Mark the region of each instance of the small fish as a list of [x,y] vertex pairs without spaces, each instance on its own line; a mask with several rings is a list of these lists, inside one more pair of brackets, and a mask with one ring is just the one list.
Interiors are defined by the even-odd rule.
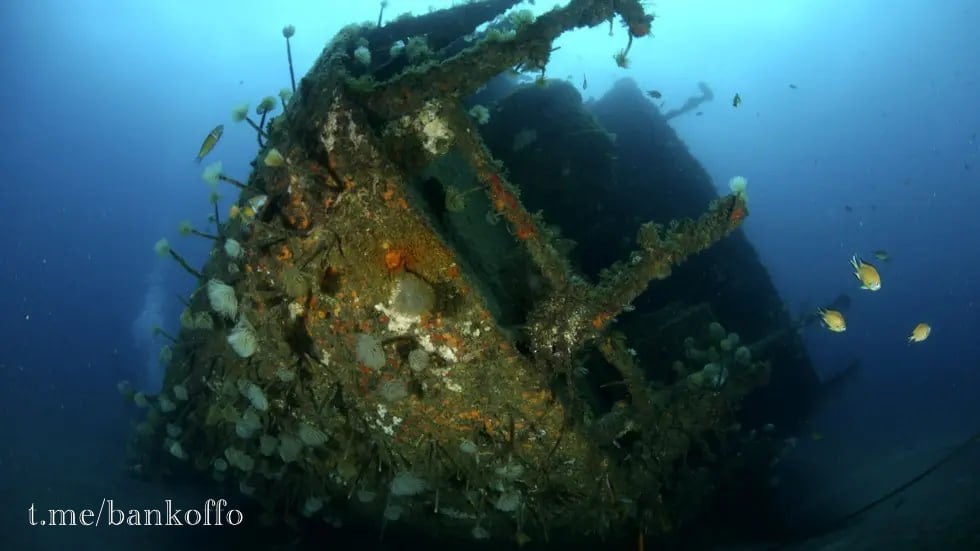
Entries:
[[861,289],[876,291],[880,290],[881,286],[880,276],[875,267],[859,259],[855,255],[851,258],[850,263],[855,270],[854,274],[862,284]]
[[221,137],[223,133],[223,125],[219,124],[206,137],[202,144],[196,159],[198,163],[208,154],[209,154]]
[[883,250],[875,250],[872,254],[877,260],[884,261],[890,261],[890,255],[887,251]]
[[796,85],[791,83],[790,85],[789,83],[789,88],[794,90],[798,88]]
[[842,313],[836,310],[826,309],[819,309],[818,314],[825,327],[832,332],[842,332],[846,331],[846,322]]
[[662,97],[662,93],[660,91],[656,90],[649,90],[647,93],[648,96],[655,99],[659,99]]
[[243,224],[248,224],[256,217],[265,205],[268,199],[266,195],[256,195],[247,200],[244,206],[239,207],[236,205],[231,207],[229,214],[230,219],[236,219],[240,218]]
[[908,338],[908,342],[911,343],[916,342],[916,343],[925,341],[930,336],[931,328],[927,323],[918,323],[913,329],[910,336]]
[[247,202],[247,208],[252,211],[252,216],[261,211],[267,202],[268,198],[266,195],[257,195],[250,198]]
[[853,212],[853,207],[852,207],[849,205],[845,205],[844,208],[845,211],[849,212]]
[[695,116],[702,116],[703,114],[703,112],[701,111],[699,111],[695,113]]
[[732,103],[733,107],[737,108],[741,105],[742,101],[742,100],[739,93],[736,93],[733,98]]
[[586,75],[583,74],[582,87],[583,90],[586,90],[588,85]]

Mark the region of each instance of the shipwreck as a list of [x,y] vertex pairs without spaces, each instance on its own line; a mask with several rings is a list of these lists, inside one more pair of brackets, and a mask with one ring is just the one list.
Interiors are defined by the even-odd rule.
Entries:
[[[132,467],[147,476],[197,476],[245,495],[269,519],[298,528],[318,524],[358,526],[391,539],[404,532],[444,541],[528,544],[608,541],[677,543],[736,533],[749,515],[737,501],[760,493],[780,442],[761,428],[770,418],[802,418],[816,382],[792,322],[739,226],[749,213],[744,192],[718,197],[708,177],[651,102],[627,80],[589,106],[572,84],[543,77],[556,36],[584,26],[623,24],[627,44],[647,38],[653,19],[636,0],[575,0],[537,17],[506,13],[517,1],[489,0],[377,25],[349,25],[327,46],[278,114],[254,123],[261,147],[231,213],[214,212],[216,249],[201,270],[183,265],[200,280],[181,317],[181,330],[164,355],[168,367],[163,391],[157,396],[134,395],[149,411],[134,432]],[[527,83],[513,77],[514,69],[541,75]]]

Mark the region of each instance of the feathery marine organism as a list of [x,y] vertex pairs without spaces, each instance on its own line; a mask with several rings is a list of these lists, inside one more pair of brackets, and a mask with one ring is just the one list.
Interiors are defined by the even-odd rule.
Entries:
[[854,274],[862,284],[861,289],[876,291],[880,290],[881,286],[880,276],[875,267],[859,259],[855,255],[851,258],[850,262],[855,271]]
[[846,322],[842,313],[836,310],[826,309],[820,309],[818,312],[822,322],[827,329],[833,332],[842,332],[846,331]]
[[256,114],[260,116],[260,120],[258,124],[258,128],[260,131],[257,137],[260,148],[266,146],[262,139],[264,137],[268,140],[268,136],[264,131],[267,115],[275,108],[276,104],[275,96],[265,96],[259,103],[256,109]]
[[228,177],[223,174],[223,166],[220,160],[208,165],[202,173],[202,179],[207,183],[213,187],[216,185],[219,180],[233,185],[241,189],[248,189],[247,185],[235,179]]
[[219,236],[214,235],[202,232],[194,228],[190,221],[184,220],[178,224],[178,231],[181,236],[195,235],[212,240],[218,240]]
[[247,358],[254,354],[257,348],[257,338],[253,327],[243,315],[238,321],[230,334],[225,338],[234,351],[240,357]]
[[263,162],[266,166],[275,168],[283,166],[285,163],[285,159],[279,151],[275,148],[271,148],[267,153],[264,158]]
[[745,218],[747,214],[746,209],[748,200],[747,191],[748,182],[746,178],[741,176],[737,176],[730,179],[729,184],[731,192],[731,197],[730,206],[728,210],[728,218],[730,222],[738,222]]
[[245,121],[257,131],[260,143],[263,137],[268,138],[268,136],[264,131],[261,126],[248,116],[249,103],[244,103],[236,106],[232,111],[232,120],[235,122]]
[[234,239],[230,238],[225,240],[223,248],[228,257],[232,259],[240,259],[242,256],[244,251],[240,243]]
[[204,157],[210,153],[221,137],[223,133],[223,125],[218,124],[206,137],[201,146],[195,161],[199,163]]
[[295,27],[292,25],[287,25],[283,27],[282,32],[287,44],[287,56],[290,74],[291,86],[292,91],[294,94],[296,89],[293,65],[292,61],[290,39],[295,33]]
[[742,176],[735,176],[729,180],[729,187],[732,194],[740,198],[747,204],[748,199],[747,196],[747,191],[748,179]]
[[925,323],[918,323],[913,329],[908,339],[908,343],[917,343],[925,341],[931,335],[931,326]]
[[207,284],[207,294],[211,307],[215,312],[224,316],[230,320],[236,320],[238,315],[238,304],[236,295],[233,287],[219,280],[211,278]]
[[279,96],[283,110],[285,111],[287,105],[293,96],[293,92],[288,88],[282,88],[279,92]]
[[181,255],[172,250],[167,239],[163,238],[155,242],[154,249],[158,256],[170,256],[175,260],[188,272],[198,278],[202,278],[203,276],[200,272],[192,268]]

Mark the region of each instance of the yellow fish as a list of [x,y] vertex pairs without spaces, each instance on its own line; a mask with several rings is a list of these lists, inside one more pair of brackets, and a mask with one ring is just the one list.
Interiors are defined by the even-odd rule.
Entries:
[[873,291],[880,290],[881,286],[880,276],[875,267],[859,259],[855,256],[852,256],[850,263],[855,270],[854,274],[862,283],[861,289]]
[[214,147],[223,134],[223,125],[219,124],[209,133],[203,142],[196,159],[196,162],[200,162]]
[[913,329],[911,334],[908,338],[908,343],[917,342],[922,342],[926,340],[929,336],[931,332],[931,328],[928,324],[924,323],[918,323]]
[[825,327],[832,332],[842,332],[846,331],[846,322],[842,313],[836,310],[826,309],[819,309],[818,313]]
[[257,195],[252,197],[247,201],[247,205],[246,209],[250,209],[251,213],[250,216],[254,216],[258,212],[262,210],[266,203],[268,199],[266,195]]

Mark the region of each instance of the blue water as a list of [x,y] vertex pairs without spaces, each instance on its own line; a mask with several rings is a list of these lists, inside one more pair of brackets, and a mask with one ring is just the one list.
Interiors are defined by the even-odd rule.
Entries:
[[[852,298],[846,334],[809,328],[804,335],[817,370],[826,377],[858,358],[863,365],[862,377],[810,423],[819,440],[803,435],[788,461],[788,491],[804,504],[822,500],[813,486],[847,478],[847,470],[886,462],[899,451],[920,450],[923,458],[878,471],[873,487],[884,489],[916,473],[931,457],[980,429],[980,254],[980,154],[980,66],[976,62],[980,5],[969,0],[868,0],[856,6],[817,0],[700,1],[659,0],[651,37],[634,42],[630,70],[616,68],[611,56],[624,46],[625,33],[602,26],[560,37],[548,76],[589,82],[582,95],[598,97],[623,75],[663,94],[664,110],[680,105],[705,80],[715,92],[715,100],[671,122],[724,192],[732,175],[748,177],[751,214],[744,227],[791,311],[800,315],[846,291]],[[290,22],[298,28],[291,42],[297,77],[305,73],[328,40],[346,23],[377,19],[376,1],[211,2],[10,0],[0,7],[0,193],[0,413],[0,489],[6,489],[1,533],[26,546],[26,509],[33,500],[72,508],[124,484],[120,469],[129,417],[114,387],[121,378],[153,392],[161,382],[155,324],[176,332],[179,301],[195,284],[175,263],[155,257],[152,244],[163,236],[195,266],[204,263],[211,242],[177,236],[180,219],[204,226],[210,211],[195,155],[206,133],[224,122],[225,134],[208,160],[221,159],[228,174],[244,180],[257,147],[253,132],[229,122],[231,108],[277,92],[289,84],[281,27]],[[847,262],[853,253],[870,260],[874,249],[886,249],[893,260],[878,263],[884,287],[877,293],[859,290]],[[391,0],[387,14],[444,6],[449,2]],[[905,337],[922,320],[934,327],[929,341],[909,346]],[[836,505],[843,511],[869,496],[857,495]],[[554,3],[539,0],[532,8],[539,13]],[[744,100],[738,109],[730,104],[735,92]]]

